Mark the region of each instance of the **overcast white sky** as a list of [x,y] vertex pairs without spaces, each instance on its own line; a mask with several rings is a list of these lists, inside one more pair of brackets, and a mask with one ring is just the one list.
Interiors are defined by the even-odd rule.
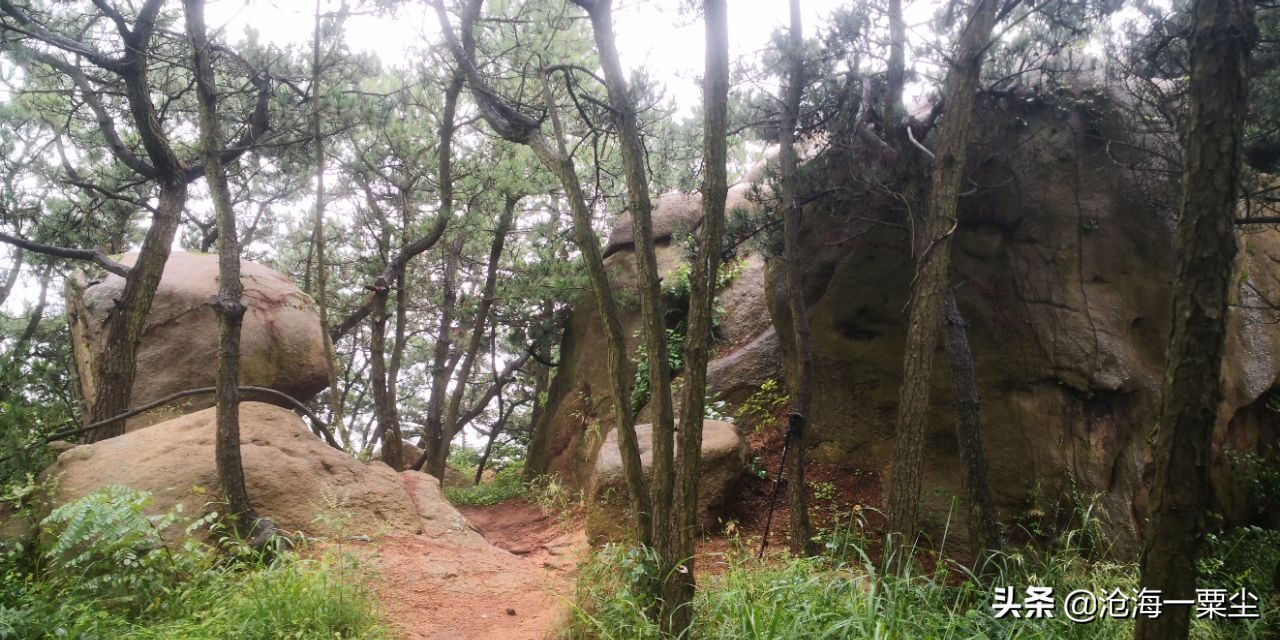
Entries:
[[[666,79],[669,93],[683,110],[691,108],[701,99],[697,79],[702,70],[704,49],[703,22],[679,11],[680,0],[617,0],[615,4],[615,29],[623,64],[629,68],[646,68],[654,78]],[[213,0],[206,6],[210,29],[224,28],[226,36],[235,41],[249,25],[258,30],[262,39],[280,45],[289,43],[307,44],[312,36],[315,2],[303,0]],[[434,17],[426,11],[426,3],[410,3],[397,9],[396,15],[361,15],[349,17],[345,25],[348,43],[355,49],[375,52],[385,65],[397,65],[406,50],[434,41],[438,30]],[[729,0],[729,27],[732,57],[746,56],[765,47],[773,30],[788,24],[788,0]],[[812,34],[844,0],[801,0],[806,34]],[[322,0],[322,9],[338,3]],[[928,6],[931,2],[919,2],[915,5]]]

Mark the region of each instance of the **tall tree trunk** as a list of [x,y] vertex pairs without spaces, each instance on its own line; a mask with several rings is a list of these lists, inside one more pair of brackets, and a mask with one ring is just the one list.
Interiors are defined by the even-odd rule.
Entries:
[[371,324],[370,353],[371,382],[376,424],[376,430],[380,435],[381,457],[383,462],[400,472],[405,469],[403,453],[403,439],[398,426],[395,421],[395,402],[394,387],[389,384],[385,353],[386,327],[388,319],[387,306],[388,291],[383,290],[375,293],[376,299]]
[[[380,440],[382,461],[397,471],[404,471],[403,439],[395,416],[396,406],[395,387],[389,378],[386,353],[386,330],[388,319],[387,309],[389,293],[386,287],[375,287],[371,320],[370,355],[370,382],[372,389],[376,427]],[[384,219],[383,232],[379,242],[384,264],[390,260],[390,241],[388,228]]]
[[[1154,456],[1155,476],[1151,491],[1151,515],[1142,556],[1141,586],[1161,592],[1166,599],[1195,599],[1196,563],[1204,529],[1210,486],[1208,477],[1213,429],[1222,397],[1220,376],[1237,248],[1233,224],[1241,162],[1241,140],[1247,109],[1249,56],[1256,34],[1253,0],[1195,0],[1192,10],[1189,105],[1185,137],[1181,203],[1176,242],[1178,271],[1174,284],[1173,321]],[[1174,605],[1157,618],[1138,617],[1135,636],[1139,640],[1176,640],[1188,637],[1190,607]]]
[[944,316],[948,326],[945,341],[951,367],[957,437],[960,456],[965,471],[961,481],[967,493],[969,508],[968,523],[971,551],[977,567],[985,570],[984,559],[989,552],[998,551],[1002,545],[990,485],[987,457],[982,432],[980,403],[973,357],[967,338],[966,323],[959,310],[953,290],[949,288],[944,293]]
[[997,0],[978,0],[971,17],[960,36],[952,67],[947,77],[944,96],[946,111],[940,130],[937,155],[934,163],[928,213],[922,245],[917,247],[916,271],[911,290],[911,306],[904,352],[903,378],[898,405],[896,445],[888,503],[888,529],[893,544],[891,557],[899,567],[906,567],[917,531],[924,440],[930,403],[930,383],[942,316],[942,300],[948,280],[951,236],[957,225],[956,210],[965,167],[965,157],[975,93],[978,87],[982,62],[994,24],[997,7]]
[[219,343],[216,385],[216,427],[215,450],[216,466],[233,527],[245,536],[257,527],[258,518],[248,498],[240,452],[239,390],[240,338],[242,319],[246,309],[242,300],[243,288],[240,277],[240,248],[234,210],[220,153],[222,146],[218,130],[216,86],[205,26],[203,0],[184,0],[187,32],[192,43],[199,116],[200,139],[204,158],[205,172],[215,211],[219,235],[219,294],[210,301],[219,318]]
[[480,351],[495,297],[498,271],[506,240],[520,196],[508,194],[495,229],[484,282],[469,341],[459,367],[455,388],[449,399],[445,413],[441,445],[433,454],[429,471],[433,476],[438,471],[442,479],[451,441],[462,430],[459,423],[462,401],[466,391],[470,386],[470,378],[476,357]]
[[668,575],[676,569],[677,557],[671,530],[674,492],[674,415],[670,386],[671,377],[660,281],[653,238],[652,207],[645,168],[646,152],[640,138],[635,104],[630,96],[617,49],[612,20],[612,0],[573,0],[588,12],[619,137],[627,194],[627,210],[633,222],[634,251],[639,277],[639,296],[643,339],[647,351],[652,425],[652,457],[650,479],[650,503],[655,528],[654,543],[663,564],[658,570],[659,575]]
[[329,380],[328,391],[331,413],[331,425],[337,438],[344,448],[350,448],[349,436],[344,423],[342,394],[338,384],[338,359],[334,343],[329,334],[326,251],[326,242],[324,230],[326,203],[325,169],[326,157],[322,129],[322,97],[321,31],[323,14],[320,9],[320,0],[315,0],[312,60],[310,127],[314,146],[315,178],[315,199],[313,213],[313,243],[316,267],[315,285],[318,310],[324,342],[327,375]]
[[[905,80],[905,53],[906,31],[901,0],[889,0],[887,9],[890,31],[889,54],[886,73],[886,90],[881,116],[884,131],[889,131],[902,120],[903,108],[903,95]],[[861,109],[868,109],[871,105],[861,105]]]
[[549,140],[542,134],[539,123],[524,115],[491,88],[475,66],[470,46],[472,28],[482,0],[468,0],[461,24],[462,43],[455,38],[442,1],[433,0],[432,4],[448,46],[471,88],[482,117],[503,139],[528,146],[547,170],[560,182],[570,206],[574,232],[574,241],[582,255],[599,314],[606,345],[606,361],[625,480],[633,512],[636,540],[640,545],[651,546],[653,539],[653,519],[649,496],[646,490],[629,395],[629,377],[625,339],[618,316],[618,307],[601,254],[600,244],[592,225],[592,211],[588,205],[572,159],[567,150],[564,133],[546,75],[541,78],[543,99],[553,130],[553,140]]
[[453,372],[450,361],[454,315],[457,301],[456,274],[465,236],[459,232],[447,250],[441,275],[442,299],[436,340],[433,350],[431,371],[432,381],[428,399],[425,437],[422,442],[423,458],[426,462],[426,472],[443,481],[444,461],[447,455],[440,453],[447,448],[444,417],[449,381]]
[[[538,359],[535,365],[535,383],[529,430],[530,436],[523,473],[523,481],[529,482],[546,473],[550,462],[546,457],[546,449],[551,431],[551,424],[543,420],[545,405],[543,399],[550,389],[552,366],[544,363],[550,362],[554,342],[558,342],[561,336],[560,324],[555,321],[555,302],[549,299],[543,301],[539,316],[539,322],[544,326],[553,326],[557,328],[543,336],[532,348],[537,349]],[[548,237],[557,237],[561,213],[559,198],[553,193],[548,224]],[[568,260],[567,256],[562,256],[563,260]],[[559,254],[565,253],[560,249]]]
[[685,637],[692,626],[696,581],[694,565],[698,496],[708,360],[712,350],[715,291],[722,254],[727,193],[727,136],[729,68],[727,12],[725,0],[706,0],[704,4],[705,52],[703,87],[703,151],[702,218],[701,233],[690,277],[691,288],[685,345],[684,387],[678,435],[676,502],[672,510],[672,562],[686,570],[673,572],[663,590],[665,632],[677,637]]
[[811,555],[815,552],[808,515],[807,487],[804,474],[806,453],[805,432],[811,409],[813,389],[813,364],[810,340],[810,329],[802,285],[800,235],[801,231],[802,207],[799,202],[795,132],[805,83],[801,14],[798,0],[790,0],[790,23],[788,37],[788,73],[780,131],[779,168],[780,172],[780,191],[784,220],[784,241],[787,300],[797,365],[790,385],[792,413],[788,423],[791,456],[785,462],[788,479],[788,500],[790,520],[790,548],[794,555]]
[[[88,421],[97,422],[122,414],[129,409],[133,383],[136,377],[136,354],[148,314],[173,244],[187,196],[187,182],[184,176],[184,168],[174,152],[159,122],[148,79],[150,45],[160,4],[159,0],[148,0],[125,42],[125,63],[121,71],[131,116],[152,165],[152,171],[159,188],[152,221],[134,264],[125,278],[124,286],[106,322],[104,346],[96,364],[94,399]],[[121,421],[88,433],[85,441],[95,442],[122,434],[126,425]]]

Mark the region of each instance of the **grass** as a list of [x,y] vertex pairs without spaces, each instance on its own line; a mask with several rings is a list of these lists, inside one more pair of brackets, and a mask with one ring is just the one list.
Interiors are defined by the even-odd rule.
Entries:
[[[693,637],[708,639],[827,639],[850,638],[897,639],[1131,639],[1134,620],[1103,617],[1087,623],[1075,623],[1063,614],[1063,598],[1077,588],[1104,595],[1115,589],[1130,592],[1137,587],[1138,566],[1097,558],[1080,542],[1089,537],[1079,531],[1069,532],[1042,548],[1029,547],[993,557],[987,577],[975,576],[963,568],[941,562],[935,572],[885,575],[867,553],[867,540],[846,529],[837,543],[825,545],[834,554],[816,558],[771,557],[759,562],[752,556],[755,545],[736,540],[722,573],[700,576],[695,608]],[[657,628],[644,616],[654,603],[634,586],[643,583],[652,565],[643,552],[625,547],[609,546],[597,551],[581,569],[573,616],[565,635],[575,638],[626,639],[659,638]],[[1191,637],[1203,640],[1273,638],[1278,601],[1274,593],[1264,591],[1261,620],[1194,620]],[[995,588],[1012,585],[1021,600],[1025,587],[1051,586],[1057,603],[1053,618],[1035,619],[996,618],[991,610]],[[1201,582],[1212,587],[1232,587],[1230,575],[1207,575]]]
[[161,533],[178,524],[178,515],[148,516],[143,513],[150,496],[122,487],[110,487],[56,509],[39,523],[38,535],[25,541],[9,541],[0,552],[0,639],[161,639],[208,640],[231,638],[262,639],[378,639],[388,637],[378,617],[376,602],[352,558],[329,551],[308,558],[286,550],[261,554],[233,541],[219,551],[192,537],[196,528],[211,525],[211,517],[192,522],[178,541],[163,545]]
[[525,483],[522,478],[523,464],[517,463],[508,466],[497,472],[491,481],[468,487],[446,487],[443,494],[452,504],[474,506],[490,506],[516,498],[520,498],[537,505],[549,514],[562,514],[569,513],[582,506],[584,498],[580,492],[575,494],[555,476],[542,476],[530,483]]
[[476,506],[486,506],[501,503],[516,497],[524,496],[527,490],[522,480],[522,474],[523,464],[514,464],[506,467],[496,473],[491,481],[474,486],[460,487],[445,487],[444,492],[445,497],[453,504]]

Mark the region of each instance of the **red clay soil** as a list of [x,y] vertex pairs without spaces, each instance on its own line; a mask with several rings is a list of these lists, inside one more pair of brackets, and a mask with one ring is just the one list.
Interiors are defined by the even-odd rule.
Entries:
[[553,517],[546,516],[536,507],[517,500],[491,507],[463,509],[464,514],[493,545],[465,545],[418,536],[385,537],[371,547],[372,560],[382,576],[376,585],[386,618],[406,640],[536,640],[552,636],[563,624],[572,594],[575,567],[586,541],[580,529],[564,530]]

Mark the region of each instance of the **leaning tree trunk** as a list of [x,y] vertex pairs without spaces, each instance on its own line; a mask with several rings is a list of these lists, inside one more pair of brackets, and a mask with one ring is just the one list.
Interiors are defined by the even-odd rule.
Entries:
[[958,308],[953,291],[949,287],[943,296],[944,314],[947,325],[945,343],[951,367],[957,437],[960,457],[964,468],[962,483],[967,494],[969,506],[968,523],[971,550],[977,567],[984,571],[987,565],[982,561],[988,554],[1001,549],[1001,540],[990,485],[987,457],[982,432],[980,401],[973,357],[967,338],[966,323]]
[[439,448],[431,452],[429,472],[442,479],[452,439],[461,431],[460,421],[462,402],[470,383],[470,379],[476,358],[480,351],[495,299],[498,271],[507,236],[510,231],[515,209],[522,196],[507,195],[494,234],[485,277],[468,344],[457,372],[456,385],[448,400],[443,423],[443,436]]
[[623,464],[623,470],[633,514],[637,543],[646,546],[652,545],[654,528],[649,496],[645,484],[629,394],[629,374],[625,341],[618,315],[618,307],[601,254],[600,245],[593,226],[592,215],[570,154],[546,73],[542,75],[542,92],[547,118],[553,127],[553,140],[544,136],[538,122],[521,113],[512,103],[495,92],[476,67],[473,59],[471,31],[480,8],[481,0],[468,0],[461,22],[462,43],[454,36],[442,0],[432,0],[431,4],[437,16],[447,45],[469,84],[482,117],[503,139],[528,146],[538,158],[541,164],[557,178],[569,203],[573,224],[574,241],[581,253],[600,317],[606,345],[605,356]]
[[888,529],[893,547],[885,557],[904,567],[916,537],[923,459],[923,444],[930,402],[929,386],[942,317],[942,300],[948,279],[951,236],[957,225],[956,211],[965,165],[965,154],[983,57],[994,24],[997,7],[997,0],[978,0],[971,18],[961,33],[953,64],[946,81],[944,98],[946,109],[940,132],[922,246],[917,247],[916,273],[911,290],[911,306],[904,352],[903,376],[897,414],[896,445],[888,504]]
[[210,301],[219,318],[219,343],[216,385],[216,427],[215,450],[216,466],[234,528],[242,535],[247,535],[256,527],[258,518],[250,503],[246,488],[240,452],[239,389],[240,339],[242,319],[246,309],[241,299],[243,291],[240,275],[240,249],[233,206],[224,167],[220,157],[215,80],[205,28],[203,0],[184,0],[187,31],[192,42],[199,115],[200,140],[203,152],[206,178],[214,205],[219,235],[219,294]]
[[[94,398],[88,422],[99,422],[129,411],[133,383],[137,375],[136,356],[145,322],[171,250],[187,195],[186,184],[179,180],[163,180],[151,223],[136,260],[125,279],[125,285],[106,323],[104,346],[96,360]],[[86,434],[86,442],[96,442],[123,434],[126,422],[119,421]]]
[[[618,129],[627,195],[627,209],[633,223],[634,251],[639,279],[639,296],[643,339],[647,353],[652,423],[652,470],[649,481],[650,503],[655,531],[653,540],[660,562],[658,573],[665,576],[675,571],[680,560],[674,547],[675,538],[672,533],[675,479],[674,460],[674,415],[670,385],[671,376],[660,282],[653,237],[652,210],[646,171],[646,153],[640,137],[636,108],[629,91],[618,53],[612,18],[612,0],[573,0],[589,13],[615,125]],[[665,628],[667,617],[662,615],[661,625]]]
[[[1233,226],[1241,161],[1241,138],[1247,110],[1249,54],[1256,32],[1253,0],[1198,0],[1193,4],[1190,49],[1190,81],[1180,213],[1176,241],[1178,270],[1173,290],[1173,323],[1154,456],[1155,476],[1151,491],[1151,515],[1142,556],[1141,586],[1161,592],[1166,599],[1195,600],[1196,564],[1208,503],[1211,442],[1222,394],[1220,376],[1237,244]],[[1159,618],[1138,617],[1135,636],[1139,640],[1174,640],[1188,637],[1190,606],[1168,606]]]
[[813,389],[813,365],[808,316],[802,288],[800,265],[800,238],[802,209],[799,203],[795,132],[805,81],[801,18],[798,0],[791,0],[788,42],[789,69],[781,123],[779,156],[780,190],[784,220],[785,273],[788,309],[791,317],[792,336],[797,362],[791,382],[791,416],[788,422],[791,455],[785,462],[788,479],[788,501],[790,516],[790,550],[797,555],[812,555],[816,550],[811,538],[805,476],[805,430],[810,415]]

